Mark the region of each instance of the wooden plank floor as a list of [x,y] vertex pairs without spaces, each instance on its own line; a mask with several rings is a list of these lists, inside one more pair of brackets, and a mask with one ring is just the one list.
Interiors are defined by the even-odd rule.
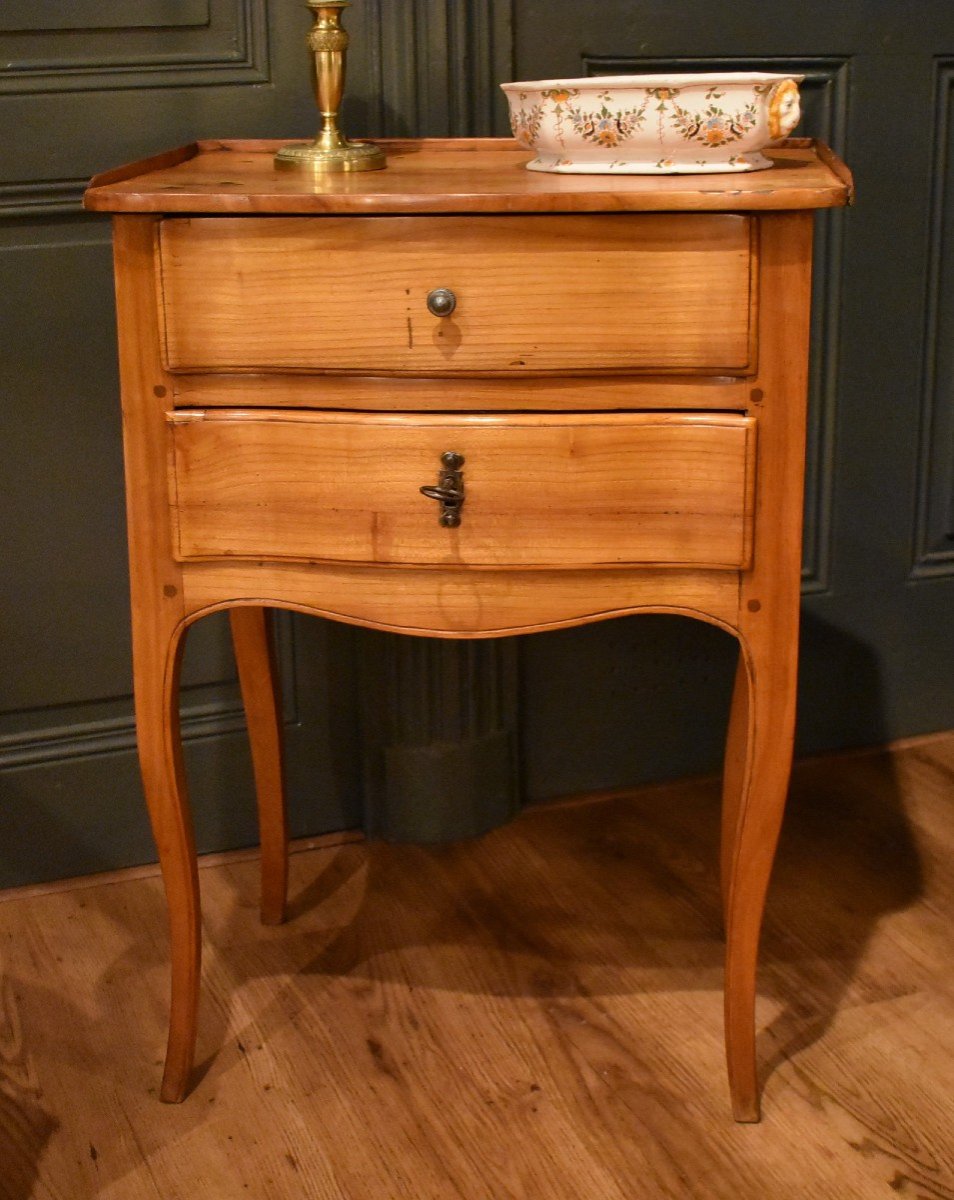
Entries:
[[954,738],[951,733],[897,749],[811,761],[798,766],[770,906],[760,977],[760,1052],[766,1083],[763,1124],[743,1128],[730,1122],[721,1040],[721,936],[716,874],[717,784],[685,783],[532,811],[479,842],[435,849],[351,843],[297,854],[293,860],[294,919],[282,929],[258,925],[255,861],[231,862],[202,871],[208,946],[200,1039],[202,1077],[189,1101],[173,1109],[156,1102],[166,1003],[164,906],[158,879],[134,878],[36,895],[9,895],[0,906],[0,1195],[4,1200],[318,1198],[357,1200],[603,1200],[954,1197]]

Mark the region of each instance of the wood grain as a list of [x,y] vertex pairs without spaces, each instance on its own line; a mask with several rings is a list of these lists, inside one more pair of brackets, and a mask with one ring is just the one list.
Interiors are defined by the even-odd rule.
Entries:
[[[730,214],[611,215],[376,218],[168,219],[161,224],[162,287],[167,361],[172,370],[332,370],[408,372],[614,370],[706,370],[720,374],[746,372],[753,355],[750,345],[752,251],[750,218]],[[452,316],[435,318],[425,306],[429,292],[449,287],[458,299]]]
[[738,578],[736,572],[669,568],[577,570],[471,570],[401,567],[347,566],[221,560],[183,564],[184,596],[193,619],[230,605],[242,596],[249,603],[281,607],[386,631],[446,638],[476,638],[537,632],[639,612],[676,612],[735,630],[738,617]]
[[[730,724],[722,854],[727,933],[725,1029],[733,1110],[738,1120],[756,1120],[755,971],[762,912],[784,801],[793,732],[812,208],[846,202],[851,188],[834,158],[802,143],[779,150],[779,166],[752,179],[615,179],[527,176],[507,145],[402,143],[381,180],[275,178],[266,145],[198,145],[90,191],[90,207],[219,214],[195,220],[119,217],[117,255],[133,585],[135,668],[143,773],[170,901],[174,1002],[161,1098],[180,1100],[187,1088],[197,1023],[198,891],[178,736],[176,690],[183,632],[206,612],[245,606],[233,619],[243,683],[265,690],[246,704],[265,823],[265,912],[280,914],[285,860],[276,685],[261,610],[276,605],[402,633],[477,638],[552,628],[639,611],[682,613],[735,632],[743,651]],[[431,373],[467,403],[491,394],[507,372],[602,374],[553,385],[618,407],[636,394],[647,411],[521,412],[524,379],[515,384],[513,406],[477,413],[434,411]],[[329,385],[324,403],[380,395],[382,374],[416,372],[394,396],[427,397],[417,413],[315,411],[315,382],[260,381],[268,371],[359,371],[361,381]],[[570,1006],[553,1013],[574,1079],[621,1036],[612,1025]],[[418,497],[447,449],[466,455],[464,525],[448,531]],[[242,409],[219,402],[203,409],[177,409],[199,370],[258,373],[239,387],[278,406]],[[460,290],[460,316],[418,324],[422,299],[436,285]],[[672,397],[704,394],[736,411],[678,413]],[[682,1128],[671,1089],[649,1124]],[[391,1081],[401,1075],[375,1038],[367,1045]],[[410,1095],[437,1098],[416,1062]],[[332,1052],[351,1061],[346,1014]],[[711,392],[693,393],[693,372],[712,372]],[[192,373],[177,397],[169,365]],[[517,1186],[506,1169],[490,1194]],[[284,211],[274,221],[227,214]],[[752,371],[752,388],[744,395],[738,377]],[[660,1176],[670,1195],[678,1173]],[[667,389],[665,371],[683,375]]]
[[579,376],[549,373],[543,376],[490,378],[458,375],[450,378],[392,376],[217,374],[172,376],[175,406],[194,408],[221,407],[292,407],[370,411],[514,412],[529,411],[597,411],[682,409],[686,410],[745,411],[751,403],[752,380],[738,377],[628,376]]
[[279,678],[269,610],[258,606],[242,606],[229,609],[230,626],[252,756],[259,822],[262,867],[261,918],[265,924],[279,924],[285,919],[288,869],[288,823],[284,781],[281,696]]
[[510,139],[389,140],[377,140],[389,156],[386,170],[343,176],[315,177],[309,173],[275,169],[274,153],[285,141],[206,141],[173,153],[189,156],[173,164],[148,160],[110,174],[111,182],[94,181],[83,202],[93,211],[183,213],[411,213],[700,211],[721,210],[748,211],[820,208],[845,205],[852,199],[850,173],[810,139],[793,139],[766,152],[774,167],[761,171],[720,176],[572,176],[528,172],[523,166],[532,156]]
[[134,689],[138,754],[147,804],[169,903],[171,982],[169,1035],[162,1095],[165,1100],[182,1100],[191,1071],[196,1033],[201,948],[200,903],[193,828],[181,750],[179,714],[179,680],[185,630],[181,570],[172,557],[172,527],[163,469],[167,436],[161,400],[169,391],[159,359],[157,296],[154,273],[158,224],[152,217],[140,216],[115,222],[114,249],[131,587]]
[[727,1123],[721,1060],[721,941],[716,873],[719,785],[714,779],[627,790],[529,810],[505,828],[475,842],[444,848],[358,844],[294,855],[291,872],[293,923],[273,929],[257,924],[258,863],[230,863],[201,870],[209,938],[207,1019],[199,1054],[217,1053],[188,1105],[157,1106],[153,1074],[165,1034],[164,904],[159,880],[132,877],[50,895],[16,895],[0,903],[0,1073],[0,1195],[6,1200],[190,1200],[198,1194],[336,1200],[404,1195],[421,1200],[660,1200],[756,1200],[954,1199],[954,953],[954,861],[950,820],[954,733],[896,751],[856,753],[797,763],[765,933],[759,1007],[760,1046],[769,1065],[765,1121],[755,1130]]
[[739,632],[741,661],[735,687],[727,748],[723,856],[727,935],[726,974],[726,1042],[733,1108],[737,1121],[759,1120],[759,1094],[755,1058],[755,976],[761,923],[774,854],[785,805],[795,728],[800,594],[802,505],[794,500],[803,493],[810,317],[812,218],[810,212],[766,215],[761,224],[762,287],[771,301],[760,312],[760,382],[769,401],[760,407],[759,448],[762,462],[756,498],[755,537],[759,549],[751,569],[740,576]]
[[[747,565],[755,456],[754,421],[737,415],[643,414],[488,416],[350,416],[334,413],[265,412],[217,409],[209,411],[178,410],[172,417],[175,474],[171,489],[178,529],[178,552],[183,559],[229,557],[452,566],[541,567],[615,566],[633,564],[738,568]],[[439,503],[420,495],[420,485],[435,484],[444,451],[462,454],[465,496],[460,527],[448,530],[438,523]]]

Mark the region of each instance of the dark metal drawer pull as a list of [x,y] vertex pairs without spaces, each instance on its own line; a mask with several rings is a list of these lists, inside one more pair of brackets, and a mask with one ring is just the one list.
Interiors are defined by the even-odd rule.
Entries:
[[464,487],[461,469],[465,461],[463,455],[448,451],[441,455],[441,468],[437,485],[426,485],[419,488],[422,495],[440,502],[439,525],[446,527],[455,527],[461,524],[461,510],[464,500]]
[[441,287],[430,291],[426,300],[427,308],[432,315],[439,317],[446,317],[451,315],[456,308],[457,300],[455,293],[450,289]]

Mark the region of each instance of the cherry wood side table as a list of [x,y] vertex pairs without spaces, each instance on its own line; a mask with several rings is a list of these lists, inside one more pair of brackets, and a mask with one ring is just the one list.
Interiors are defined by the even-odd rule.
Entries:
[[774,150],[772,170],[731,176],[573,177],[526,172],[526,154],[507,140],[384,141],[389,166],[381,172],[324,178],[273,167],[277,143],[204,141],[96,177],[85,197],[88,209],[113,212],[132,589],[135,696],[141,769],[164,877],[171,927],[172,1001],[162,1099],[179,1102],[189,1089],[197,1022],[201,919],[195,849],[180,750],[178,680],[184,633],[199,616],[228,608],[251,743],[262,832],[262,919],[279,923],[285,913],[287,858],[276,670],[270,650],[267,609],[281,607],[406,634],[466,638],[521,634],[637,612],[678,612],[735,634],[741,647],[726,750],[721,866],[727,938],[725,997],[728,1071],[735,1119],[759,1119],[753,1012],[759,928],[789,777],[795,711],[812,211],[850,202],[851,176],[825,146],[801,138]]

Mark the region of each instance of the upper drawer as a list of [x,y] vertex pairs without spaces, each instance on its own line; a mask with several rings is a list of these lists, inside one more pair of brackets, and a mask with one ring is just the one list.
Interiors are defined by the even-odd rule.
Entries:
[[[559,568],[635,565],[743,568],[750,560],[756,422],[732,414],[564,414],[492,416],[425,416],[219,410],[179,411],[171,417],[173,451],[170,487],[180,558],[310,559],[341,562],[486,567]],[[442,454],[462,456],[463,505],[459,527],[442,526],[440,500],[421,495],[420,487],[438,485]]]
[[[176,371],[295,370],[425,373],[563,371],[634,371],[745,373],[753,365],[753,219],[736,214],[676,214],[426,217],[230,217],[165,219],[161,231],[161,281],[167,365]],[[451,316],[435,317],[427,309],[427,295],[436,288],[451,288],[458,302]]]

